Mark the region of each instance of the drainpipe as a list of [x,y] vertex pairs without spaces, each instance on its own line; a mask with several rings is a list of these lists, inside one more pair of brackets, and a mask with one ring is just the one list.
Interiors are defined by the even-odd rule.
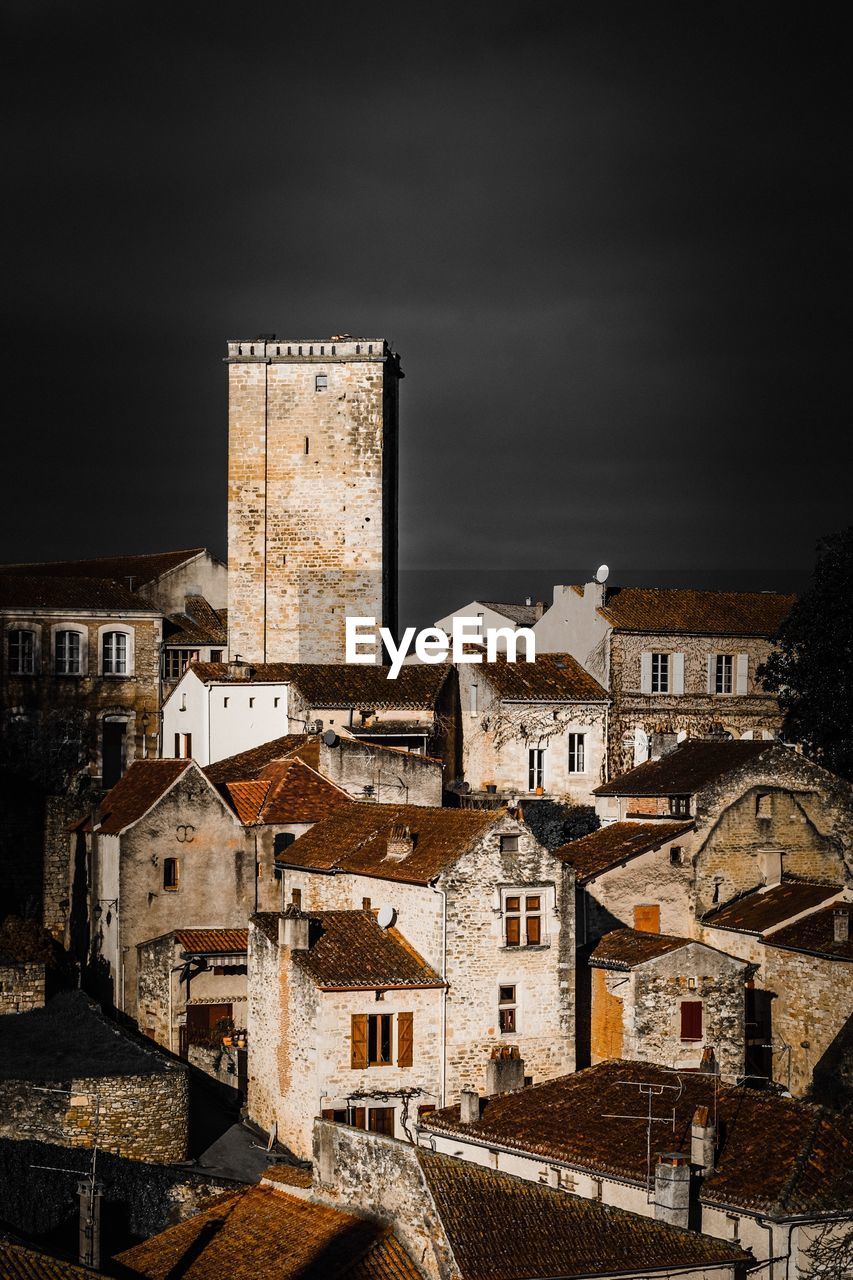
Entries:
[[430,886],[434,892],[442,896],[442,942],[441,975],[445,983],[442,992],[440,1041],[441,1050],[440,1055],[440,1107],[444,1107],[446,1103],[446,1057],[447,1053],[446,1036],[447,1015],[446,1011],[447,999],[447,983],[446,962],[447,940],[447,892],[432,882]]

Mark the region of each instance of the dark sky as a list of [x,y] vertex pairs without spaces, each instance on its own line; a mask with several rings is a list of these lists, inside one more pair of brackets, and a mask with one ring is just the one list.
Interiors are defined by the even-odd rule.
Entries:
[[850,140],[843,121],[846,46],[826,7],[767,4],[580,4],[224,5],[212,0],[101,4],[83,0],[4,0],[3,246],[8,256],[3,294],[5,445],[0,558],[35,559],[206,544],[225,554],[226,340],[268,331],[295,338],[346,332],[388,336],[402,354],[401,562],[410,584],[432,582],[439,612],[461,603],[462,579],[440,586],[449,567],[500,590],[501,572],[541,593],[551,582],[609,561],[614,579],[783,585],[810,566],[817,537],[850,522],[846,176]]

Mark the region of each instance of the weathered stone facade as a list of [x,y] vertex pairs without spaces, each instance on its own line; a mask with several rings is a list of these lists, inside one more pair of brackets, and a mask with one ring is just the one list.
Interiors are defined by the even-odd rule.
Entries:
[[853,1066],[849,1026],[853,1015],[853,964],[770,945],[763,947],[764,959],[762,970],[763,986],[774,995],[772,1003],[773,1032],[772,1051],[772,1076],[796,1095],[808,1093],[817,1072],[818,1078],[826,1061],[829,1073],[838,1077],[838,1086],[853,1088]]
[[249,660],[342,662],[344,655],[344,624],[346,615],[370,617],[396,631],[397,514],[397,420],[399,360],[383,339],[339,339],[306,342],[267,340],[228,342],[229,378],[229,652]]
[[[211,1048],[216,1059],[193,1054],[193,1044],[188,1025],[188,1010],[224,1007],[221,1016],[231,1018],[236,1029],[245,1031],[247,1018],[247,959],[245,955],[224,957],[221,964],[215,956],[201,963],[198,958],[186,960],[184,944],[171,932],[138,945],[136,1015],[140,1030],[167,1049],[184,1057],[212,1074],[234,1076],[227,1063],[220,1063],[222,1045]],[[222,1082],[236,1085],[236,1080],[227,1079]]]
[[46,997],[46,968],[44,964],[35,962],[7,963],[0,955],[0,1015],[23,1012],[44,1006]]

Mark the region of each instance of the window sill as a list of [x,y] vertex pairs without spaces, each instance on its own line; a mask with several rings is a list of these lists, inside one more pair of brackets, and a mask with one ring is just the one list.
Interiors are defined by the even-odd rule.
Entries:
[[508,945],[504,943],[500,948],[502,951],[513,952],[530,952],[545,951],[550,949],[550,943],[546,943],[522,945]]

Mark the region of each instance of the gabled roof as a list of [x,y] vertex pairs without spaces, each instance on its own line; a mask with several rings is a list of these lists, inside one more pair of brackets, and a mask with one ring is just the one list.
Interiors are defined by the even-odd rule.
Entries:
[[588,1277],[612,1273],[623,1276],[690,1267],[752,1260],[738,1244],[683,1230],[658,1221],[456,1159],[418,1149],[417,1158],[463,1280],[538,1280],[542,1277]]
[[310,949],[293,953],[293,962],[306,972],[322,990],[363,990],[368,989],[443,987],[444,983],[440,976],[395,928],[381,928],[373,911],[351,911],[308,912]]
[[617,587],[606,590],[604,602],[598,611],[616,630],[660,634],[694,634],[770,637],[774,636],[796,601],[796,595],[767,592],[738,592],[673,589]]
[[[288,865],[320,870],[333,870],[409,883],[425,885],[454,863],[493,826],[505,818],[504,811],[443,808],[351,802],[317,824],[287,848],[281,860]],[[389,837],[393,839],[401,828],[408,829],[413,838],[413,850],[400,860],[388,856]]]
[[518,661],[510,663],[503,654],[498,654],[495,662],[482,664],[478,669],[494,688],[502,699],[511,701],[578,702],[605,702],[609,700],[608,692],[569,653],[538,653],[534,662]]
[[0,1241],[0,1275],[5,1280],[92,1280],[93,1272],[89,1269],[78,1266],[64,1260],[52,1257],[33,1248],[23,1246],[7,1241]]
[[[144,816],[188,768],[197,769],[193,761],[187,759],[135,760],[119,781],[105,796],[100,807],[98,829],[101,834],[108,835],[118,834]],[[86,828],[91,830],[91,820],[86,820]]]
[[204,771],[213,784],[256,778],[269,763],[286,759],[297,754],[316,770],[319,762],[319,735],[289,734],[210,764]]
[[824,883],[795,880],[784,877],[780,883],[770,888],[754,890],[733,902],[705,915],[702,922],[705,926],[759,935],[799,914],[810,910],[840,893],[841,886]]
[[175,941],[189,954],[201,955],[234,954],[248,951],[248,929],[225,929],[192,929],[175,931]]
[[419,1272],[388,1229],[365,1219],[263,1185],[220,1198],[205,1210],[119,1254],[116,1259],[130,1274],[152,1280],[222,1280],[223,1276],[233,1280],[421,1280]]
[[690,945],[693,940],[687,938],[641,931],[625,927],[613,931],[601,938],[590,956],[589,963],[594,967],[618,970],[628,970]]
[[656,822],[622,821],[607,825],[588,835],[569,842],[554,851],[554,856],[568,863],[574,868],[578,884],[586,883],[605,871],[622,864],[643,853],[653,850],[693,829],[692,821],[664,821]]
[[283,760],[274,761],[264,766],[254,780],[226,782],[220,787],[244,824],[290,824],[315,823],[327,817],[335,808],[353,803],[348,793],[297,757]]
[[727,774],[746,765],[757,763],[761,757],[769,753],[790,750],[776,742],[751,740],[715,741],[700,739],[687,739],[657,760],[648,761],[595,789],[593,794],[604,796],[661,796],[694,794]]
[[[853,931],[849,928],[853,914],[853,905],[849,902],[838,902],[832,906],[816,911],[800,920],[776,930],[764,939],[766,945],[812,954],[834,960],[853,961]],[[834,937],[834,918],[837,912],[848,916],[848,935],[846,940],[836,941]]]
[[513,622],[518,626],[525,626],[532,627],[540,615],[537,605],[511,602],[497,602],[484,600],[477,602],[490,609]]
[[718,1079],[689,1072],[677,1073],[647,1062],[608,1061],[555,1080],[481,1101],[481,1121],[471,1125],[460,1124],[458,1105],[424,1115],[419,1123],[424,1129],[545,1157],[597,1175],[646,1186],[647,1119],[624,1118],[627,1113],[644,1109],[637,1106],[639,1084],[679,1085],[681,1094],[669,1093],[656,1114],[676,1112],[675,1130],[655,1125],[654,1150],[690,1152],[692,1119],[698,1106],[714,1106],[715,1089],[719,1130],[724,1136],[715,1173],[703,1182],[702,1201],[775,1217],[848,1211],[853,1200],[853,1137],[844,1119],[809,1103],[722,1083]]
[[227,645],[227,610],[216,610],[203,596],[191,595],[186,598],[184,612],[168,616],[164,629],[164,641],[170,645]]
[[0,576],[0,609],[14,610],[24,613],[29,609],[68,611],[89,611],[116,614],[141,613],[156,617],[159,612],[119,582],[95,577],[64,577],[16,575],[3,572]]
[[90,559],[51,561],[0,565],[0,574],[16,574],[58,577],[75,577],[113,579],[127,587],[128,579],[132,579],[134,589],[160,578],[165,574],[205,553],[207,548],[199,547],[193,549],[133,555],[99,557]]
[[192,665],[192,670],[203,683],[290,683],[296,686],[304,701],[313,709],[346,707],[378,709],[383,708],[403,708],[433,710],[443,686],[449,677],[450,669],[447,665],[405,664],[396,679],[389,678],[387,666],[350,664],[248,663],[250,675],[238,675],[225,663],[198,663]]

